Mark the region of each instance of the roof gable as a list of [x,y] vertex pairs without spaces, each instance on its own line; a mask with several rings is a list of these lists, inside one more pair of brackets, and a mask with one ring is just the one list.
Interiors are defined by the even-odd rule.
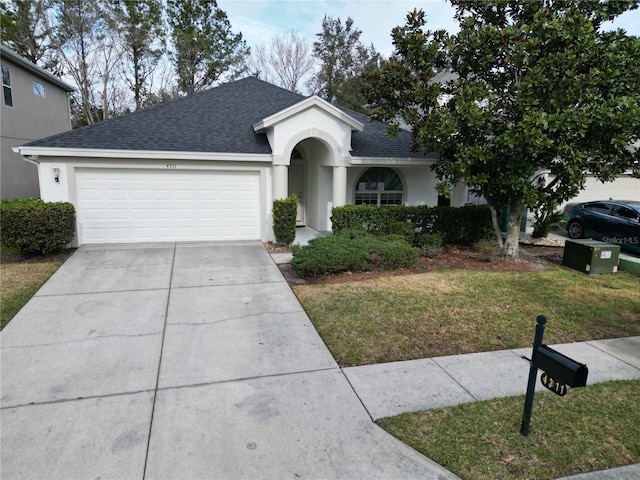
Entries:
[[315,95],[305,99],[258,122],[253,127],[256,132],[260,132],[301,113],[312,108],[318,108],[330,116],[350,126],[351,130],[358,131],[363,131],[363,123],[355,119],[344,111]]

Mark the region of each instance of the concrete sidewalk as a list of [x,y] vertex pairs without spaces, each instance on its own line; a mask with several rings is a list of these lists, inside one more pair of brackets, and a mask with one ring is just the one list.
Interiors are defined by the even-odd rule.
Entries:
[[385,479],[453,479],[457,477],[389,435],[374,424],[267,252],[259,242],[236,242],[232,244],[155,244],[79,248],[1,333],[1,475],[3,479],[247,479],[252,478]]
[[[343,371],[373,420],[409,412],[451,406],[463,403],[524,394],[526,390],[529,371],[529,362],[521,357],[530,358],[532,348],[468,354],[346,368]],[[589,369],[587,385],[613,380],[640,379],[640,336],[624,338],[557,345],[550,345],[556,350],[586,365]],[[538,381],[535,390],[546,390]]]

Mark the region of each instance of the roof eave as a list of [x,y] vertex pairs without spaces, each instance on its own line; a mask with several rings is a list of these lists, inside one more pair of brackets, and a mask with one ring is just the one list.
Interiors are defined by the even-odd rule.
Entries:
[[40,77],[45,79],[69,93],[74,92],[76,89],[49,72],[36,65],[4,46],[0,45],[1,56],[8,58],[32,73]]
[[100,149],[68,148],[59,148],[28,146],[23,146],[17,147],[18,152],[23,156],[27,157],[58,157],[91,158],[133,159],[166,160],[191,160],[204,161],[208,160],[227,161],[262,162],[272,162],[272,154],[239,153],[217,152],[164,151],[140,150],[122,150]]
[[383,157],[361,156],[354,156],[349,159],[349,165],[377,165],[400,166],[432,166],[437,160],[436,154],[425,157]]

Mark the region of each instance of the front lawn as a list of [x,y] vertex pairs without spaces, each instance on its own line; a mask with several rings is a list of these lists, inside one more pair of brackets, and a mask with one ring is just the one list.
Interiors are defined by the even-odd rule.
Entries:
[[398,438],[465,480],[523,480],[527,479],[544,480],[640,462],[640,380],[609,382],[571,390],[564,398],[548,392],[536,392],[529,436],[524,437],[519,433],[525,396],[519,396],[459,405],[455,407],[407,414],[379,420],[378,424]]
[[74,250],[68,250],[63,252],[46,255],[28,256],[22,256],[3,247],[0,256],[0,296],[1,300],[0,315],[0,329],[4,328],[16,314],[38,290],[46,281],[62,264]]
[[361,282],[341,284],[295,286],[294,291],[338,363],[344,366],[359,365],[532,346],[536,316],[542,314],[548,318],[544,342],[551,344],[640,335],[640,278],[624,273],[595,276],[589,276],[551,264],[545,272],[524,272],[445,270],[415,275],[379,278]]

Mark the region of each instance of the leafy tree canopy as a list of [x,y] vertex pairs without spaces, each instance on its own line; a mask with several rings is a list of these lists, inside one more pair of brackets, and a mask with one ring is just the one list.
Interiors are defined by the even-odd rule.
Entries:
[[60,73],[54,58],[54,52],[49,39],[53,31],[48,12],[52,2],[48,0],[14,0],[10,2],[0,1],[0,34],[2,42],[18,54],[35,64],[41,65],[46,69],[51,70],[55,73]]
[[363,74],[377,69],[381,60],[379,54],[372,45],[366,46],[360,40],[361,31],[354,27],[354,21],[350,18],[343,24],[341,20],[325,16],[322,23],[322,32],[316,34],[317,40],[314,44],[314,57],[320,61],[320,67],[309,86],[310,90],[327,100],[358,111],[363,111],[366,100],[364,93]]
[[[583,188],[588,173],[603,181],[611,181],[627,170],[640,175],[640,154],[637,147],[640,133],[640,40],[620,30],[606,32],[601,29],[603,23],[638,5],[636,0],[609,2],[594,0],[490,0],[479,2],[452,0],[461,31],[456,35],[425,29],[425,15],[421,10],[407,14],[407,25],[393,29],[395,54],[379,71],[368,76],[367,98],[376,106],[374,117],[387,123],[389,134],[397,134],[400,118],[411,127],[413,148],[424,153],[436,151],[440,157],[434,168],[439,178],[451,184],[464,182],[477,194],[484,196],[493,212],[496,235],[505,256],[517,257],[519,228],[522,206],[549,208],[573,197]],[[509,205],[511,213],[506,240],[503,245],[496,218],[496,210]],[[537,181],[541,173],[549,174],[549,182]]]
[[123,46],[127,60],[128,72],[124,73],[123,78],[133,93],[136,109],[140,109],[146,97],[149,93],[148,82],[154,71],[163,53],[164,36],[162,17],[162,0],[111,0],[114,5],[115,26],[121,31]]
[[234,78],[245,68],[245,58],[249,53],[249,49],[242,37],[242,33],[234,34],[231,30],[231,25],[225,12],[218,8],[216,0],[167,0],[167,14],[172,36],[174,50],[172,55],[174,64],[178,77],[178,83],[180,90],[187,94],[202,90],[211,86],[225,75]]

